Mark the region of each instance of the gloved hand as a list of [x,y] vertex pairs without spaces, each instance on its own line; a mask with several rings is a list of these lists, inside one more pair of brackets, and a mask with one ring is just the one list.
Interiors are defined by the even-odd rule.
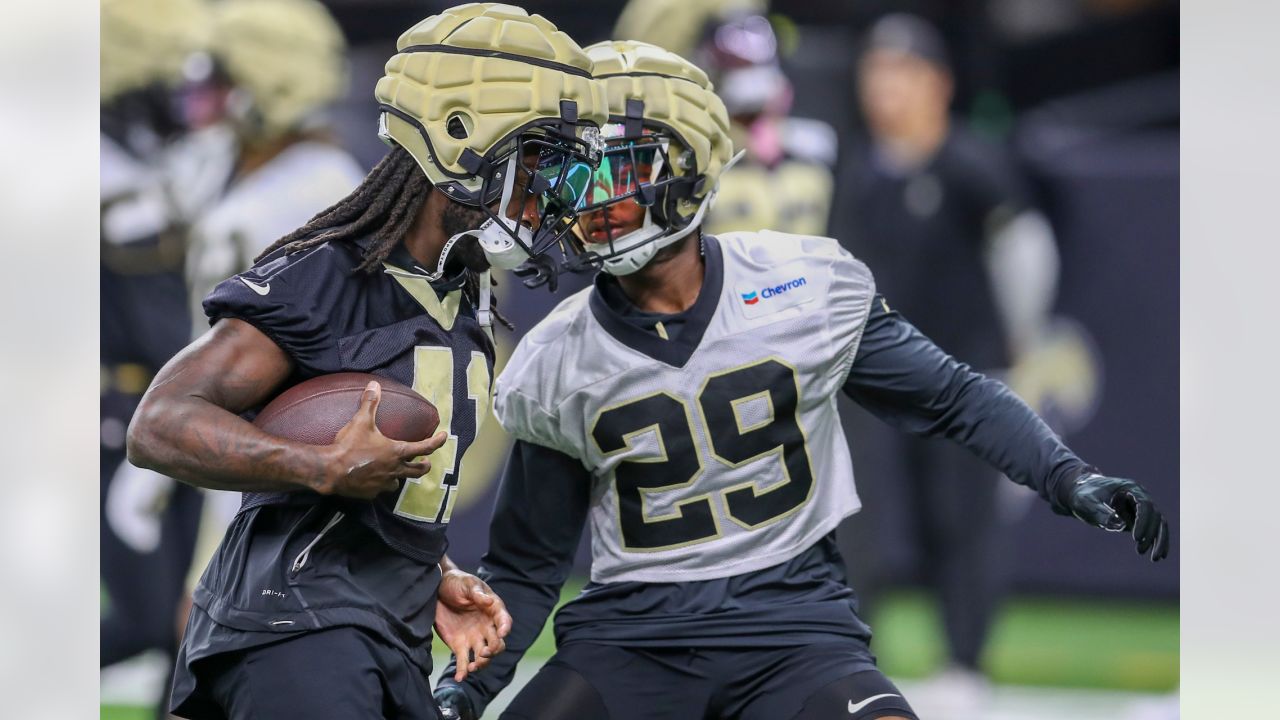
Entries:
[[433,694],[443,720],[478,720],[471,701],[461,687],[457,685],[443,685],[436,688]]
[[1154,562],[1166,558],[1170,539],[1168,526],[1147,490],[1133,480],[1089,474],[1080,477],[1068,491],[1066,506],[1076,517],[1089,524],[1113,532],[1132,532],[1140,556],[1150,551],[1150,559]]

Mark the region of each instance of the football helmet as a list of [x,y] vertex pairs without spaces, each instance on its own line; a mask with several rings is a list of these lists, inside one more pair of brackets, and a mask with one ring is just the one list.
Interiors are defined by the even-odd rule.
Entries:
[[[514,6],[494,3],[475,3],[455,7],[425,19],[402,34],[374,92],[380,108],[380,137],[409,151],[437,190],[458,203],[481,209],[488,218],[481,227],[450,239],[474,234],[493,267],[509,269],[546,252],[569,234],[603,149],[598,130],[609,115],[602,84],[591,77],[592,63],[580,46],[546,19]],[[539,217],[537,231],[505,216],[513,201],[535,199]]]
[[101,0],[100,89],[101,102],[105,104],[122,94],[157,83],[176,86],[180,82],[183,63],[190,54],[201,49],[207,41],[208,7],[202,0]]
[[684,57],[692,57],[696,47],[708,25],[728,16],[743,14],[765,14],[768,10],[768,0],[630,0],[619,16],[612,35],[619,38],[626,38],[658,45]]
[[323,124],[321,109],[345,94],[348,86],[348,74],[345,39],[338,25],[325,7],[315,0],[223,0],[214,6],[212,56],[233,88],[227,101],[228,111],[240,133],[256,140],[270,139],[292,130]]
[[[590,198],[581,211],[606,222],[603,242],[591,231],[580,233],[582,254],[574,261],[578,266],[597,265],[611,274],[626,275],[641,269],[659,250],[696,230],[713,201],[719,177],[734,161],[726,111],[705,73],[689,61],[657,46],[635,41],[605,41],[586,48],[595,68],[595,77],[604,81],[609,103],[609,122],[604,128],[605,154],[592,183]],[[608,206],[632,200],[645,210],[642,226],[616,238],[607,226]]]

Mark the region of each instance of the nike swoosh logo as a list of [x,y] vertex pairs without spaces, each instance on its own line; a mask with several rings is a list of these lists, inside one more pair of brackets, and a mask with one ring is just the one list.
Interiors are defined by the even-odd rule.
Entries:
[[871,703],[881,699],[892,697],[901,697],[900,695],[894,694],[881,694],[867,698],[856,704],[850,699],[848,703],[848,712],[851,714],[855,713],[864,708]]
[[241,277],[241,281],[248,287],[256,293],[262,296],[267,295],[270,291],[270,284],[260,285]]

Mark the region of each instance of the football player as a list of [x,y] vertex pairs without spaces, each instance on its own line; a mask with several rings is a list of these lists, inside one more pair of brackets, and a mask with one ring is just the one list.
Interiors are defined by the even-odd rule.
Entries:
[[152,376],[191,339],[182,274],[182,226],[162,166],[164,153],[183,128],[169,101],[180,79],[183,58],[206,43],[207,7],[197,0],[104,0],[101,6],[101,112],[100,173],[101,205],[100,265],[101,331],[100,561],[106,605],[100,624],[100,663],[105,666],[153,648],[172,655],[178,648],[174,615],[191,556],[201,497],[196,490],[125,462],[125,429]]
[[190,58],[186,64],[187,84],[183,90],[183,104],[192,123],[206,125],[205,133],[229,135],[232,143],[225,153],[233,160],[218,180],[221,195],[198,215],[189,240],[186,266],[196,324],[203,324],[202,300],[218,282],[244,269],[271,243],[306,222],[319,209],[335,203],[360,183],[364,174],[356,160],[333,142],[327,106],[344,96],[347,86],[346,44],[340,29],[328,10],[316,0],[225,0],[214,6],[210,51]]
[[736,147],[745,150],[744,158],[720,178],[716,206],[709,211],[704,230],[716,235],[737,230],[757,231],[764,229],[806,235],[826,235],[833,190],[833,167],[837,151],[836,130],[822,121],[790,115],[794,89],[780,66],[778,40],[770,21],[762,12],[737,12],[711,25],[695,55],[696,63],[708,73],[730,117],[730,134]]
[[[499,651],[511,618],[484,585],[447,562],[445,534],[466,452],[487,412],[494,355],[489,267],[512,267],[556,244],[567,231],[599,157],[599,125],[607,117],[604,99],[584,51],[547,20],[507,4],[461,5],[425,19],[404,33],[376,88],[381,134],[392,149],[353,192],[268,248],[253,267],[217,285],[203,304],[213,328],[167,364],[150,387],[128,432],[130,458],[199,487],[243,491],[244,503],[197,587],[179,656],[170,707],[186,717],[274,718],[437,717],[428,680],[432,623],[464,662],[459,678]],[[380,386],[370,382],[359,409],[330,446],[313,446],[263,434],[248,419],[280,390],[310,377],[343,371],[374,372],[416,388],[441,411],[440,432],[419,442],[390,441],[374,425]]]
[[[209,49],[187,59],[180,99],[187,120],[196,130],[170,154],[169,167],[183,193],[179,196],[186,213],[195,216],[187,239],[186,276],[193,328],[198,335],[207,331],[202,302],[219,281],[248,268],[259,254],[279,238],[308,221],[316,212],[342,198],[361,182],[364,172],[354,158],[335,143],[327,107],[347,92],[346,46],[341,30],[327,9],[315,0],[225,0],[213,6]],[[193,571],[202,571],[240,503],[237,493],[208,491],[205,499]]]
[[838,146],[834,128],[819,120],[790,116],[793,88],[779,61],[779,43],[764,0],[630,0],[619,17],[612,36],[648,42],[693,60],[712,80],[730,118],[730,134],[736,147],[745,150],[744,158],[720,178],[716,206],[709,211],[703,228],[712,234],[740,230],[770,230],[825,236],[833,191],[832,167]]
[[726,114],[702,71],[676,55],[638,42],[608,42],[587,48],[609,95],[608,146],[582,221],[584,259],[602,266],[593,287],[572,296],[524,337],[496,385],[495,416],[516,440],[501,487],[480,574],[506,601],[516,619],[503,656],[459,685],[443,677],[436,697],[460,717],[476,717],[508,681],[558,599],[584,525],[591,524],[591,583],[556,616],[557,653],[515,697],[504,717],[542,720],[548,718],[916,718],[902,693],[878,670],[833,538],[836,525],[860,506],[835,401],[841,391],[906,432],[955,440],[1039,495],[1055,510],[1108,530],[1132,532],[1139,551],[1158,561],[1168,552],[1168,527],[1147,492],[1135,481],[1104,476],[1075,455],[1008,388],[969,369],[929,341],[877,294],[872,273],[831,239],[763,231],[710,236],[699,229],[731,154]]

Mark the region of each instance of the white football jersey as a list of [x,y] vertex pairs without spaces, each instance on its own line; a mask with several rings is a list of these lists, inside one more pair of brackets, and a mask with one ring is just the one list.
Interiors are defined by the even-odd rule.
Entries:
[[290,146],[263,166],[233,182],[222,197],[200,215],[193,227],[187,254],[187,278],[191,293],[193,325],[198,336],[208,328],[201,304],[204,298],[219,282],[250,267],[255,257],[275,241],[304,224],[314,216],[351,192],[364,178],[364,171],[348,152],[327,143],[304,141]]
[[859,509],[849,451],[837,411],[837,398],[856,353],[876,289],[870,271],[832,239],[766,232],[727,234],[706,242],[707,271],[701,292],[678,335],[669,340],[620,320],[592,287],[568,298],[522,339],[496,384],[495,415],[513,437],[577,457],[592,474],[592,581],[676,582],[728,577],[780,564],[801,552]]
[[145,160],[137,158],[109,136],[103,133],[100,137],[100,176],[101,238],[106,244],[123,246],[141,240],[152,238],[172,225],[174,217],[173,209],[166,191],[163,175]]

